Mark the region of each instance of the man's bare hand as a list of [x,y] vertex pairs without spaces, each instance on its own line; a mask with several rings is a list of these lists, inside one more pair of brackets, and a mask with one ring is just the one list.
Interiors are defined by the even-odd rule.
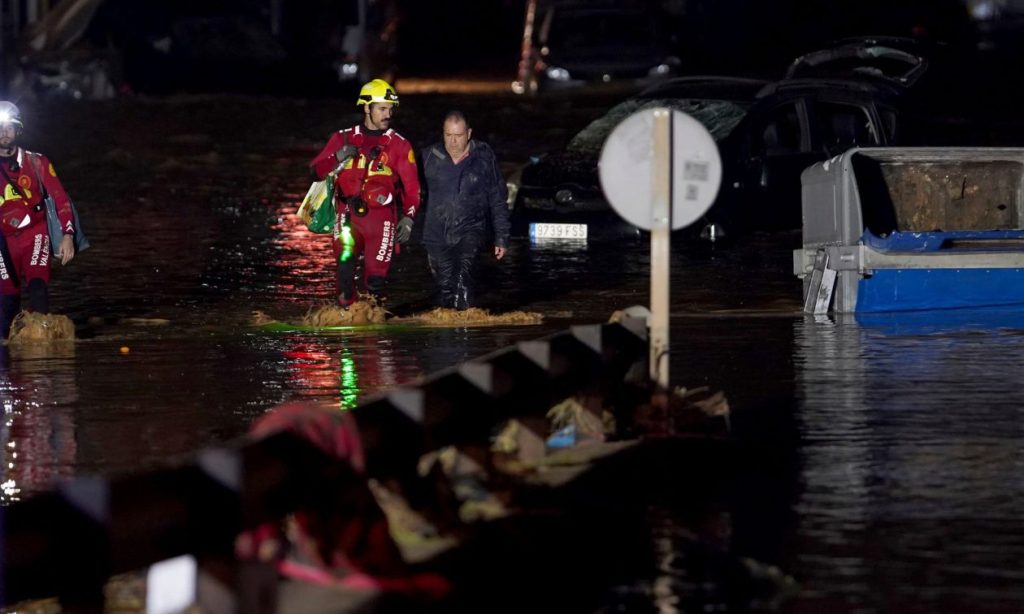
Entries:
[[56,255],[60,260],[61,264],[65,265],[71,261],[75,254],[74,240],[72,235],[63,235],[60,245],[57,251]]

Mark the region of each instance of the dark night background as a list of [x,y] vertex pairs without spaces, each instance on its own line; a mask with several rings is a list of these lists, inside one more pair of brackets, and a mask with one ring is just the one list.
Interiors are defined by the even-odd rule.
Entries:
[[[964,0],[844,0],[836,1],[778,0],[771,2],[752,0],[672,0],[664,2],[639,2],[654,11],[662,11],[670,27],[686,73],[723,72],[777,77],[795,56],[839,38],[860,35],[891,35],[911,37],[930,43],[939,43],[966,59],[975,56],[981,34],[969,14]],[[402,17],[397,58],[402,73],[440,75],[479,72],[491,75],[511,75],[518,57],[525,2],[513,0],[472,1],[468,0],[437,0],[429,2],[400,1]],[[1000,41],[1007,56],[1000,61],[1015,61],[1017,53]]]
[[[665,13],[686,72],[697,73],[710,71],[777,76],[794,56],[842,37],[861,35],[897,35],[943,44],[969,55],[977,48],[978,31],[963,0],[846,0],[834,1],[778,0],[771,2],[752,0],[672,0],[664,2],[635,2]],[[402,15],[398,59],[401,69],[411,74],[447,75],[477,71],[493,75],[510,74],[517,61],[523,22],[524,1],[508,0],[477,2],[469,0],[437,0],[429,2],[400,1]]]
[[[92,54],[120,53],[115,84],[122,90],[164,93],[181,90],[270,92],[303,96],[336,92],[329,65],[343,55],[343,30],[358,18],[358,3],[323,0],[236,0],[85,1],[100,7],[76,45],[40,53],[26,51],[24,32],[27,27],[23,0],[3,1],[4,58],[7,75],[16,73],[15,58],[32,63],[32,56],[81,61],[87,47]],[[685,74],[722,73],[778,77],[795,56],[850,35],[897,35],[939,45],[953,71],[1018,62],[1017,10],[1013,0],[846,0],[833,2],[797,0],[621,0],[661,13]],[[372,54],[363,51],[374,76],[514,79],[524,26],[525,0],[366,0],[366,37],[385,39]],[[176,47],[168,54],[153,53],[153,41],[173,36]],[[50,5],[55,11],[81,0],[61,0]],[[196,27],[196,16],[207,19]]]

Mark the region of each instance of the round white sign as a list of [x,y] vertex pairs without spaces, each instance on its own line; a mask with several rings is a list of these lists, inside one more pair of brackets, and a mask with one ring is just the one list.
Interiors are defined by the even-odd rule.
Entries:
[[[599,176],[602,189],[613,209],[628,222],[642,229],[652,230],[652,201],[654,194],[654,137],[655,113],[658,109],[652,108],[636,112],[617,125],[604,143],[599,161]],[[705,127],[694,118],[680,111],[672,111],[671,119],[672,167],[671,221],[673,230],[684,228],[699,219],[710,207],[717,195],[721,181],[722,167],[717,145]]]

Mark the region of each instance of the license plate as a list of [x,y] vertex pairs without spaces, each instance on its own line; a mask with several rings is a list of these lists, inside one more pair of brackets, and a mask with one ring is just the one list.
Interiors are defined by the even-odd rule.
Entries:
[[587,224],[551,223],[531,223],[529,227],[529,235],[531,239],[564,239],[583,240],[587,239]]

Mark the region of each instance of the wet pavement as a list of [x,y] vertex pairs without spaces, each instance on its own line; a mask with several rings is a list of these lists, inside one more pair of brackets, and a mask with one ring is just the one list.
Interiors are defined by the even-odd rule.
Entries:
[[[330,300],[332,274],[327,240],[304,232],[293,213],[308,184],[304,166],[333,130],[357,121],[353,105],[339,101],[213,96],[26,105],[26,146],[48,153],[80,209],[94,247],[55,274],[51,303],[77,323],[81,337],[72,347],[49,353],[26,350],[0,353],[0,397],[3,401],[3,502],[23,499],[65,476],[135,471],[159,465],[235,437],[273,405],[290,398],[327,398],[347,408],[369,393],[573,324],[603,322],[615,309],[647,302],[648,245],[641,240],[577,245],[514,242],[505,263],[484,265],[483,306],[495,311],[522,309],[545,314],[543,325],[452,328],[402,328],[330,334],[266,333],[249,325],[253,310],[294,322],[311,307]],[[1004,612],[1024,609],[1024,477],[1024,395],[1017,381],[1024,358],[1024,318],[1012,313],[973,319],[814,320],[800,315],[800,282],[790,274],[797,234],[762,236],[721,248],[676,244],[673,249],[672,382],[689,387],[708,385],[729,395],[742,464],[714,505],[719,549],[780,567],[802,586],[800,596],[783,604],[782,611]],[[449,107],[461,107],[474,122],[474,136],[489,141],[507,164],[560,145],[612,102],[602,98],[529,101],[501,95],[423,94],[404,97],[395,127],[420,147],[437,137],[439,121]],[[693,588],[693,579],[670,560],[694,519],[667,505],[650,509],[648,535],[669,561],[608,594],[603,611],[672,611]],[[415,245],[399,255],[394,267],[391,307],[403,315],[425,307],[429,279],[424,249]]]

